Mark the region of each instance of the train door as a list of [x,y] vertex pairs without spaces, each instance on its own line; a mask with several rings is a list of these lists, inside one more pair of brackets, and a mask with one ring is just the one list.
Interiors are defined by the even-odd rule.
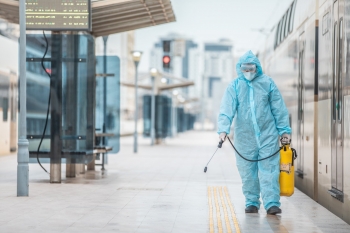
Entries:
[[303,178],[304,162],[304,107],[304,72],[305,42],[305,34],[304,32],[300,35],[299,40],[299,61],[298,68],[299,66],[298,83],[298,87],[297,85],[298,93],[298,115],[297,138],[297,151],[299,155],[297,159],[297,168],[296,173],[297,173],[299,177]]
[[344,34],[343,29],[344,25],[343,16],[339,10],[339,0],[333,3],[333,13],[332,58],[332,85],[331,124],[331,170],[331,184],[332,188],[330,191],[331,195],[342,201],[343,199],[343,151],[343,103],[343,68],[344,64],[343,59],[343,42]]

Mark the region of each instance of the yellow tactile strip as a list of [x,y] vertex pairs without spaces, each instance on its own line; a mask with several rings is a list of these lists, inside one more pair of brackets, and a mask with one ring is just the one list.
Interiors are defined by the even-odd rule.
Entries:
[[[228,190],[226,186],[210,187],[209,185],[208,189],[208,193],[209,215],[209,233],[215,233],[215,226],[214,216],[213,212],[215,207],[216,217],[216,221],[217,229],[219,233],[223,233],[224,231],[222,223],[222,215],[224,218],[227,233],[233,233],[229,216],[231,215],[232,220],[235,231],[235,233],[241,233],[236,215],[232,204],[229,195]],[[223,215],[220,213],[223,212]],[[214,201],[214,206],[213,204]]]

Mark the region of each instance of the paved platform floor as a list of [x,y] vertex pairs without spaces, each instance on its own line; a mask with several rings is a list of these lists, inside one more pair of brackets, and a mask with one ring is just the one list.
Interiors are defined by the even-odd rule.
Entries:
[[[244,214],[244,200],[241,190],[241,182],[236,167],[232,149],[227,144],[220,149],[205,174],[203,168],[217,146],[217,135],[211,132],[189,132],[167,140],[166,144],[153,147],[149,146],[149,139],[140,139],[139,154],[132,153],[132,138],[122,138],[121,153],[109,156],[108,170],[102,173],[97,166],[95,172],[89,172],[76,178],[64,178],[62,184],[48,184],[49,178],[37,164],[30,164],[30,197],[16,197],[16,155],[0,156],[0,233],[43,232],[105,232],[170,233],[237,232],[248,233],[289,232],[308,233],[350,232],[350,226],[302,193],[297,190],[291,198],[281,197],[283,214],[279,216],[267,216],[265,210],[261,209],[259,214]],[[61,174],[65,177],[65,171]]]

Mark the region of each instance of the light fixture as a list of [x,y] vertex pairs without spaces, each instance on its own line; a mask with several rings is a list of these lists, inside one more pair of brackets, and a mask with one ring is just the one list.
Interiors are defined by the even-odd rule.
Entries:
[[172,90],[174,91],[172,92],[174,96],[176,96],[180,93],[176,90]]
[[150,71],[151,76],[154,77],[155,77],[159,74],[157,69],[155,68],[151,68]]
[[167,83],[167,79],[166,78],[162,78],[161,81],[163,83]]
[[141,58],[142,54],[142,52],[140,51],[133,51],[131,52],[132,56],[134,62],[139,62]]

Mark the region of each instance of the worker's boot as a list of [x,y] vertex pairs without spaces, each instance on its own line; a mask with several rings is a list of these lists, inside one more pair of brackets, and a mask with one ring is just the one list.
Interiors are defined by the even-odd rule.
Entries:
[[258,208],[255,206],[251,205],[251,206],[246,207],[245,212],[246,213],[258,213]]
[[281,214],[282,212],[282,211],[279,207],[275,206],[270,207],[267,211],[267,214],[272,215]]

